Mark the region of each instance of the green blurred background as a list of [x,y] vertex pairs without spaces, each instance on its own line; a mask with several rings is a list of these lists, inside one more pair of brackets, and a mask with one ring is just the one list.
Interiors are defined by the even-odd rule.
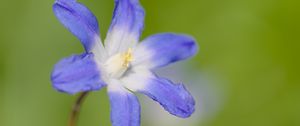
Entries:
[[[180,119],[172,116],[146,97],[139,95],[142,105],[142,126],[259,126],[300,126],[300,66],[300,43],[300,2],[296,0],[183,0],[140,0],[146,11],[146,26],[142,38],[158,32],[174,32],[190,34],[196,38],[200,47],[199,54],[188,61],[182,62],[170,69],[162,73],[176,80],[182,80],[191,91],[197,102],[197,109],[194,115],[188,119]],[[60,59],[75,53],[82,53],[83,49],[78,40],[67,31],[56,19],[52,11],[53,0],[1,0],[0,5],[0,126],[66,126],[69,112],[76,97],[56,92],[51,86],[49,77],[53,66]],[[90,94],[83,105],[78,126],[109,126],[109,104],[105,89]],[[113,0],[79,0],[91,9],[98,18],[100,25],[103,39],[110,24],[113,7]]]

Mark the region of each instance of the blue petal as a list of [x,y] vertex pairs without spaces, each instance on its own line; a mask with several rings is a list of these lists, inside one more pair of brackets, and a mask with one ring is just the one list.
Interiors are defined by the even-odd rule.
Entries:
[[184,118],[189,117],[194,111],[194,107],[195,103],[193,98],[190,94],[186,89],[183,84],[174,84],[170,81],[166,79],[160,78],[156,78],[158,79],[154,79],[149,82],[150,84],[145,89],[140,91],[141,93],[145,94],[150,97],[154,100],[159,102],[167,111],[174,115]]
[[65,27],[76,36],[77,36],[84,46],[86,51],[90,51],[94,45],[97,41],[100,43],[98,22],[96,18],[93,14],[88,8],[74,0],[56,0],[55,4],[53,6],[53,10],[56,16]]
[[194,111],[195,102],[192,96],[191,95],[184,86],[183,84],[175,84],[169,80],[167,79],[157,77],[151,73],[139,72],[135,72],[137,73],[133,73],[127,77],[123,78],[122,80],[125,84],[125,86],[129,89],[146,95],[158,102],[163,106],[165,110],[174,115],[182,118],[186,118],[190,116]]
[[[109,84],[108,89],[109,96],[111,109],[111,118],[112,126],[140,126],[140,105],[138,100],[136,96],[120,85],[122,83],[118,82],[114,82]],[[118,83],[117,85],[115,84]]]
[[143,41],[141,43],[136,49],[134,53],[135,61],[132,62],[133,66],[136,65],[146,65],[147,67],[154,68],[165,66],[171,63],[178,61],[183,60],[195,55],[196,54],[198,50],[198,46],[197,46],[195,41],[192,37],[185,35],[168,33],[164,33],[162,34],[158,34],[151,36],[147,38]]
[[130,47],[135,46],[135,45],[138,41],[144,25],[144,11],[138,0],[115,0],[115,9],[113,14],[113,18],[107,37],[105,41],[105,45],[109,52],[109,55],[112,55],[118,52],[122,52],[125,51]]
[[98,90],[102,88],[106,84],[101,80],[100,75],[101,77],[100,72],[94,60],[94,55],[90,53],[88,54],[74,55],[63,59],[56,64],[52,73],[51,78],[53,86],[53,87],[59,91],[64,92],[71,94],[76,94],[74,93],[80,92]]

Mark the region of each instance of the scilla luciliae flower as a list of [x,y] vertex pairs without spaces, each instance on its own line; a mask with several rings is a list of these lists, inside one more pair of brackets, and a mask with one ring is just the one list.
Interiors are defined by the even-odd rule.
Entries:
[[141,93],[148,96],[159,103],[167,111],[176,116],[184,118],[189,117],[194,111],[194,107],[195,103],[193,98],[182,84],[175,84],[167,79],[159,77],[153,73],[153,69],[157,69],[177,61],[183,60],[191,57],[196,54],[198,48],[193,38],[189,36],[180,34],[166,33],[156,34],[149,37],[139,43],[139,38],[143,29],[144,23],[144,11],[138,0],[115,0],[115,7],[112,22],[103,45],[99,34],[99,26],[96,18],[90,10],[80,3],[75,0],[56,0],[53,9],[56,16],[64,26],[80,40],[85,49],[84,53],[77,55],[73,55],[63,59],[56,64],[51,76],[53,87],[59,91],[71,94],[90,91],[96,91],[106,87],[109,95],[111,110],[111,120],[113,126],[140,126],[140,104],[133,92]]

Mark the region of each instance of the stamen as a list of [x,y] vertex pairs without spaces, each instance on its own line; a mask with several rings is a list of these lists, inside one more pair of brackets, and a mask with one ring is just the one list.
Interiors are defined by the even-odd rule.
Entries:
[[124,55],[124,62],[122,66],[127,68],[128,66],[129,68],[129,63],[133,60],[132,53],[132,48],[129,48],[125,54]]

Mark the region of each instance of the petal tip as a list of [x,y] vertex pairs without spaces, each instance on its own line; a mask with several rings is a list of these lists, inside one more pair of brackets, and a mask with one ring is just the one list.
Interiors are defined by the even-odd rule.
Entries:
[[181,102],[186,103],[182,106],[176,106],[178,107],[176,112],[174,112],[170,113],[178,117],[183,118],[187,118],[189,117],[194,113],[195,109],[195,101],[192,95],[191,95],[183,84],[178,84],[177,87],[178,85],[178,90],[181,90],[178,95],[180,96],[183,101]]
[[184,47],[188,49],[186,50],[189,50],[190,54],[189,56],[193,56],[197,54],[199,51],[199,46],[195,38],[189,35],[182,35],[183,39],[184,37],[186,41],[184,44]]

